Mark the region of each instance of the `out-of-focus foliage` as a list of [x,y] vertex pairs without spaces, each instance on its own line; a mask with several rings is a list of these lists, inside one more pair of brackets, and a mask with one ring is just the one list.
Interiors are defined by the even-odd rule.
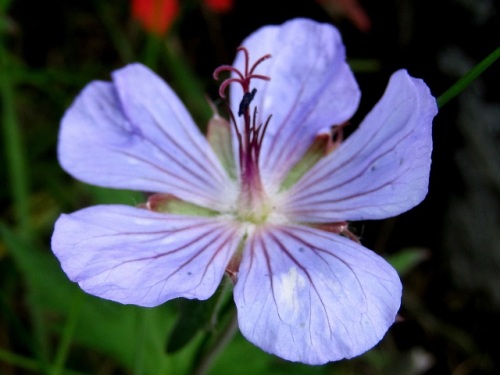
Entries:
[[50,249],[52,226],[59,214],[99,203],[140,204],[146,198],[142,194],[91,187],[71,179],[58,165],[56,151],[59,120],[82,86],[94,79],[108,79],[109,72],[131,61],[142,61],[163,76],[180,95],[203,130],[212,113],[208,100],[216,100],[217,85],[210,76],[218,65],[231,63],[237,46],[244,37],[261,25],[282,22],[293,17],[307,17],[326,22],[334,22],[340,28],[364,96],[360,110],[351,122],[354,127],[379,98],[391,71],[405,66],[413,76],[422,77],[437,97],[498,45],[499,3],[491,1],[444,0],[440,2],[412,0],[398,1],[312,1],[287,2],[271,8],[268,0],[236,0],[222,13],[213,8],[214,1],[182,0],[174,21],[164,33],[149,33],[131,12],[131,3],[108,0],[48,1],[1,0],[0,11],[0,203],[0,374],[173,374],[302,374],[306,375],[347,374],[496,374],[500,349],[492,344],[500,331],[500,298],[496,286],[500,274],[498,230],[499,145],[499,68],[497,62],[460,96],[449,101],[436,119],[432,177],[428,198],[418,209],[382,223],[362,223],[353,228],[366,246],[387,257],[401,274],[405,289],[400,318],[381,343],[373,350],[356,359],[314,367],[286,362],[254,347],[234,331],[231,294],[222,288],[214,299],[204,302],[174,301],[153,309],[125,306],[86,295],[64,275]]

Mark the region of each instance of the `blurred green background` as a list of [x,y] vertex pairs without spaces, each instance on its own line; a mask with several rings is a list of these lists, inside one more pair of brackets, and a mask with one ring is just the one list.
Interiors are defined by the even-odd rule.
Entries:
[[138,204],[144,197],[136,193],[95,188],[71,179],[58,165],[56,151],[59,120],[83,85],[94,79],[108,79],[110,71],[133,61],[141,61],[156,70],[178,92],[203,130],[211,113],[206,98],[217,99],[217,84],[210,75],[218,65],[231,63],[237,46],[246,35],[263,25],[281,23],[293,17],[306,17],[335,24],[342,32],[349,60],[364,94],[360,107],[352,122],[356,125],[379,99],[392,72],[400,67],[425,80],[437,97],[500,45],[500,2],[484,0],[363,0],[302,0],[294,2],[263,0],[234,0],[221,9],[217,1],[182,0],[163,31],[154,28],[132,12],[132,2],[105,0],[0,0],[0,182],[0,374],[132,374],[136,375],[223,374],[376,374],[392,375],[445,374],[499,374],[500,345],[496,343],[500,331],[500,82],[498,62],[488,69],[465,90],[442,107],[435,120],[433,166],[428,198],[418,207],[400,217],[378,222],[352,223],[364,245],[387,257],[400,272],[405,290],[399,320],[376,348],[356,359],[314,367],[290,363],[260,351],[237,334],[219,353],[209,348],[226,322],[226,306],[220,309],[221,325],[210,320],[216,302],[174,301],[153,309],[124,306],[87,295],[65,277],[50,249],[50,235],[57,215],[98,203]]

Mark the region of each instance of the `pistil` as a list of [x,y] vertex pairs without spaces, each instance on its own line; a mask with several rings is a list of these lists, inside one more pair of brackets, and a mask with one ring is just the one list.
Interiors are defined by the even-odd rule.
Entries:
[[238,108],[238,117],[243,117],[243,126],[238,128],[236,115],[230,110],[231,122],[234,128],[238,143],[241,190],[238,211],[241,221],[261,222],[267,216],[266,199],[259,171],[259,159],[261,146],[265,132],[271,118],[270,116],[264,123],[257,123],[257,108],[251,109],[251,103],[257,93],[256,89],[251,87],[251,79],[271,80],[269,77],[254,73],[257,66],[272,56],[268,54],[263,56],[250,66],[248,49],[239,46],[238,51],[244,53],[244,72],[225,64],[214,71],[214,78],[218,79],[220,72],[229,71],[233,75],[221,83],[218,94],[225,99],[225,91],[229,84],[236,83],[240,85],[243,91],[243,95]]

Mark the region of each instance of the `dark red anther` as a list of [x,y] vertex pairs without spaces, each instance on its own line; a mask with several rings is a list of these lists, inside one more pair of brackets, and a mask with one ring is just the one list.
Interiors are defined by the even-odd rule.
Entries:
[[255,95],[257,91],[255,88],[252,91],[244,94],[239,106],[238,116],[242,116],[245,112],[249,106]]

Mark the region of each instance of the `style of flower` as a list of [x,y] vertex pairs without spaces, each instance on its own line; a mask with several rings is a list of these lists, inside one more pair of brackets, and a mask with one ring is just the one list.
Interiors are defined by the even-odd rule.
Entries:
[[[145,30],[154,34],[162,36],[169,30],[173,23],[178,18],[180,11],[180,7],[179,0],[131,0],[131,12],[133,17],[141,23]],[[233,0],[204,0],[204,6],[217,13],[225,13],[231,10],[233,6]]]
[[219,91],[222,97],[230,85],[230,122],[216,115],[209,124],[207,138],[202,135],[178,97],[161,79],[141,64],[132,64],[112,73],[112,82],[91,82],[65,113],[61,126],[58,153],[62,167],[77,179],[100,186],[155,192],[144,206],[99,205],[61,216],[56,223],[51,246],[68,277],[88,293],[125,304],[156,306],[177,297],[203,300],[213,295],[226,272],[233,280],[239,327],[246,339],[266,351],[291,361],[318,364],[359,355],[378,343],[394,321],[400,305],[401,285],[397,272],[382,258],[361,245],[347,228],[347,221],[382,219],[403,213],[423,200],[427,192],[432,146],[432,120],[437,111],[435,101],[424,82],[401,70],[394,73],[383,96],[354,133],[342,142],[341,129],[358,107],[360,95],[356,81],[345,60],[344,46],[335,27],[299,18],[280,25],[262,27],[243,42],[233,66],[222,66],[215,71],[216,78],[224,71],[232,72]]

